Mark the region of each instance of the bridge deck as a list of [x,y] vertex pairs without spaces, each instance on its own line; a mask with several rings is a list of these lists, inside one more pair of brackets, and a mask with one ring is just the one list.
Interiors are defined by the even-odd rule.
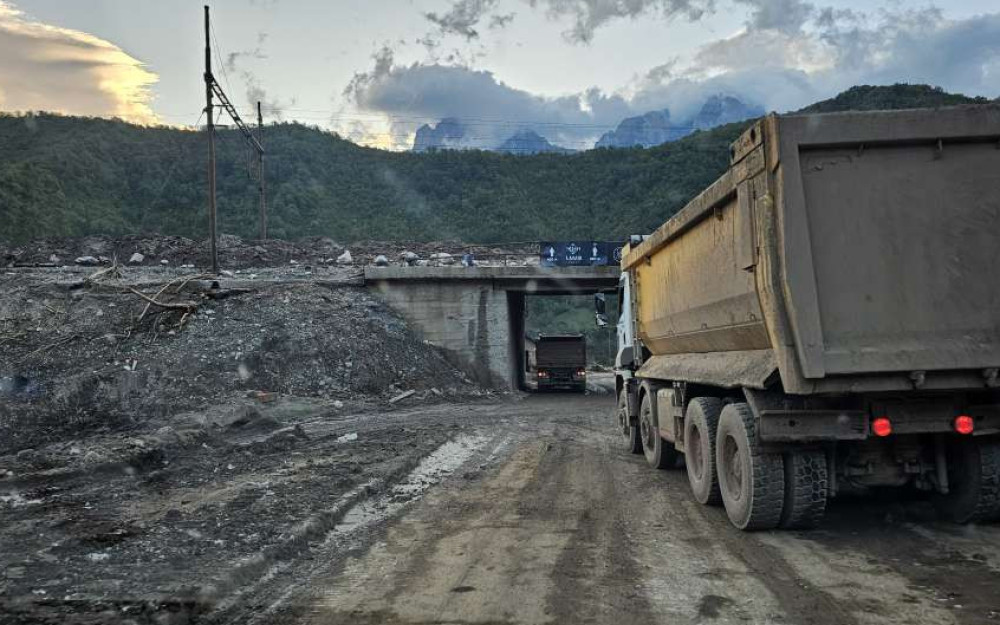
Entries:
[[365,283],[371,285],[383,282],[408,282],[412,281],[435,282],[490,282],[501,289],[513,291],[557,293],[592,292],[596,290],[614,290],[617,286],[620,274],[619,268],[614,266],[572,267],[504,266],[472,267],[453,266],[433,267],[413,267],[392,266],[388,267],[366,267],[364,271]]

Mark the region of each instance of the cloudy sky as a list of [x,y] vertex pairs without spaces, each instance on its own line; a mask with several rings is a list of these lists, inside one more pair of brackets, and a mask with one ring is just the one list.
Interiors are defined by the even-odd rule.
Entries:
[[[260,98],[270,119],[296,120],[332,129],[365,144],[399,149],[409,145],[416,126],[448,116],[459,118],[486,143],[528,126],[565,147],[584,148],[624,117],[666,107],[680,120],[711,94],[727,93],[772,110],[789,111],[858,83],[926,82],[971,95],[1000,96],[1000,0],[730,0],[217,0],[212,4],[217,76],[238,107],[248,110]],[[196,124],[203,106],[203,49],[202,0],[0,0],[0,111],[46,110],[85,115],[116,116],[142,123]]]

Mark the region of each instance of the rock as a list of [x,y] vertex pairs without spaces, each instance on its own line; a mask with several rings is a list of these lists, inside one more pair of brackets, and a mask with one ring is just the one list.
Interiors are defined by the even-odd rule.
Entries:
[[400,254],[400,257],[407,265],[412,266],[416,264],[420,260],[417,254],[409,251],[405,251]]
[[341,400],[337,400],[333,402],[333,404],[334,408],[338,409],[342,409],[344,406],[344,404]]
[[389,262],[386,256],[380,254],[375,257],[372,263],[377,266],[388,266]]
[[352,432],[341,436],[336,439],[336,442],[341,443],[354,441],[358,439],[358,435],[356,432]]
[[429,266],[430,262],[427,260],[418,260],[414,265],[424,267]]
[[349,250],[345,250],[342,254],[337,257],[336,262],[339,265],[349,265],[353,264],[353,258]]
[[9,579],[20,579],[24,577],[27,569],[23,566],[8,566],[5,571],[5,577]]
[[181,442],[181,437],[171,426],[163,426],[155,432],[154,436],[162,445],[177,444]]
[[35,449],[27,448],[29,449],[24,449],[18,452],[15,457],[18,461],[22,462],[29,463],[36,461],[39,457],[38,453]]
[[226,270],[222,270],[221,269],[220,274],[225,277],[233,278],[235,275],[232,271]]
[[277,397],[277,393],[273,392],[255,391],[253,397],[261,403],[270,403],[276,401]]
[[289,264],[294,266],[299,264],[297,260],[291,259],[290,261],[289,259]]
[[60,258],[55,254],[50,254],[48,261],[52,263],[56,263],[56,264],[60,262]]
[[169,261],[166,259],[161,259],[160,262],[160,264],[165,266],[169,264]]
[[430,256],[431,261],[439,265],[450,265],[454,263],[454,258],[450,253],[440,252],[439,253],[435,253]]
[[99,264],[99,260],[93,256],[82,256],[76,258],[74,262],[78,265],[85,266],[95,266]]
[[134,265],[143,263],[145,259],[144,255],[138,252],[132,254],[128,261],[129,264]]
[[389,404],[394,404],[415,394],[416,391],[411,389],[396,396],[389,400]]

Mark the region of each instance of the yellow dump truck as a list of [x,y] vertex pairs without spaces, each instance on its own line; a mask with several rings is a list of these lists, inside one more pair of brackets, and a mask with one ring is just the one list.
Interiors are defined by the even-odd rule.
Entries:
[[623,256],[618,329],[616,425],[624,446],[660,469],[684,464],[695,500],[723,506],[738,529],[803,528],[819,524],[828,499],[847,488],[909,485],[930,491],[943,513],[959,523],[1000,518],[1000,105],[927,110],[769,116],[753,124],[730,148],[731,165],[725,174],[648,237],[633,237]]

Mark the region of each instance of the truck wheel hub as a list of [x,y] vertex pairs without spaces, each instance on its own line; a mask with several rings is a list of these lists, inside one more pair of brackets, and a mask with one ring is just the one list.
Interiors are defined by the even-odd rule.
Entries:
[[701,480],[704,474],[704,459],[701,447],[701,434],[699,428],[692,428],[689,444],[689,451],[692,471],[697,480]]
[[731,437],[727,436],[724,445],[724,450],[723,457],[726,466],[724,467],[725,479],[724,481],[726,490],[733,500],[740,500],[743,495],[743,483],[742,485],[743,472],[742,453],[736,441]]

